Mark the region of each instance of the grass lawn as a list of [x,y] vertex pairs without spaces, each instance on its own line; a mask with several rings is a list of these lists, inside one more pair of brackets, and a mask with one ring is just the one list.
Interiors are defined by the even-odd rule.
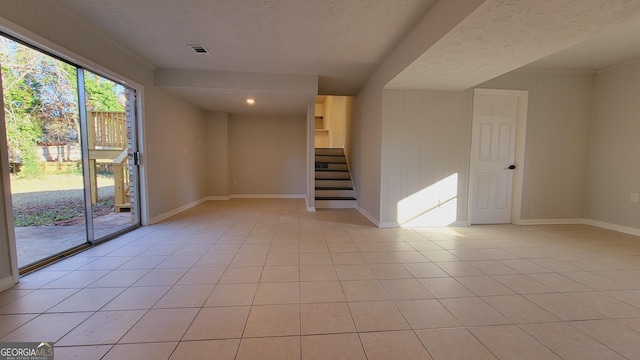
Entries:
[[[26,178],[11,175],[11,185],[14,214],[14,221],[16,226],[72,225],[84,221],[84,196],[82,175],[76,174],[47,174],[37,178]],[[113,211],[114,200],[113,189],[113,177],[98,175],[98,189],[99,201],[93,207],[94,217]]]
[[11,189],[12,194],[20,194],[24,193],[48,191],[67,190],[75,190],[83,188],[83,180],[82,175],[74,174],[49,174],[34,178],[26,178],[19,176],[11,175]]

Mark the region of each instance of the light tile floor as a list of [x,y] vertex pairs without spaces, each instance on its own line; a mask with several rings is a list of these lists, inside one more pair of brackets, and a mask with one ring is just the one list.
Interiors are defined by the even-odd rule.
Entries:
[[475,226],[460,228],[376,229],[354,210],[306,212],[302,199],[242,200],[238,199],[225,202],[206,202],[162,223],[137,230],[22,278],[20,284],[0,294],[0,341],[55,341],[56,359],[369,359],[640,359],[640,238],[584,225],[548,226]]

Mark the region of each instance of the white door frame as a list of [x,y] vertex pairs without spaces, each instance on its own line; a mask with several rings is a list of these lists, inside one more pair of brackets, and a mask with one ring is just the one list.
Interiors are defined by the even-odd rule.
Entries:
[[[10,272],[5,278],[0,278],[0,292],[19,282],[19,273],[16,242],[15,237],[13,204],[11,195],[9,166],[4,162],[9,159],[8,152],[8,147],[6,139],[6,131],[5,114],[3,110],[0,110],[0,155],[1,159],[0,178],[0,206],[4,206],[4,219],[0,219],[0,224],[4,225],[5,229],[0,229],[0,241],[7,241],[8,256],[3,259],[9,260]],[[0,93],[0,105],[4,110],[3,94],[1,90]],[[0,75],[0,90],[2,89],[2,78]]]
[[[525,166],[525,149],[526,131],[528,98],[528,90],[515,90],[493,89],[475,88],[474,93],[473,106],[475,107],[476,96],[479,95],[513,95],[517,96],[518,102],[518,111],[516,123],[515,165],[517,166],[513,175],[513,184],[511,214],[511,224],[521,224],[522,199],[523,185],[523,177]],[[474,149],[472,145],[471,148],[468,195],[467,203],[468,211],[468,223],[473,224],[471,205],[471,198],[473,195],[471,187],[471,177],[475,168],[474,155],[473,157]],[[475,120],[475,112],[473,112],[472,119],[472,130]],[[470,141],[473,142],[473,129]]]

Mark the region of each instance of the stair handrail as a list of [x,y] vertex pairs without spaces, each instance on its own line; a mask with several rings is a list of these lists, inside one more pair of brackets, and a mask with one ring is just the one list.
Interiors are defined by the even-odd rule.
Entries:
[[[118,182],[119,179],[119,184],[114,184],[115,201],[117,205],[123,204],[125,199],[127,198],[130,187],[128,171],[128,167],[124,165],[125,161],[129,158],[129,153],[128,149],[124,149],[112,162],[114,166],[114,181]],[[120,185],[120,192],[118,192],[118,185]]]

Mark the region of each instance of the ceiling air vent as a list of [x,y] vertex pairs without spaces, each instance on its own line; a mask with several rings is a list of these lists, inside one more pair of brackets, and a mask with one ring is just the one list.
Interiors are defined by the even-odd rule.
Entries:
[[190,44],[188,45],[195,53],[200,54],[208,55],[209,53],[209,52],[204,46],[197,44]]

